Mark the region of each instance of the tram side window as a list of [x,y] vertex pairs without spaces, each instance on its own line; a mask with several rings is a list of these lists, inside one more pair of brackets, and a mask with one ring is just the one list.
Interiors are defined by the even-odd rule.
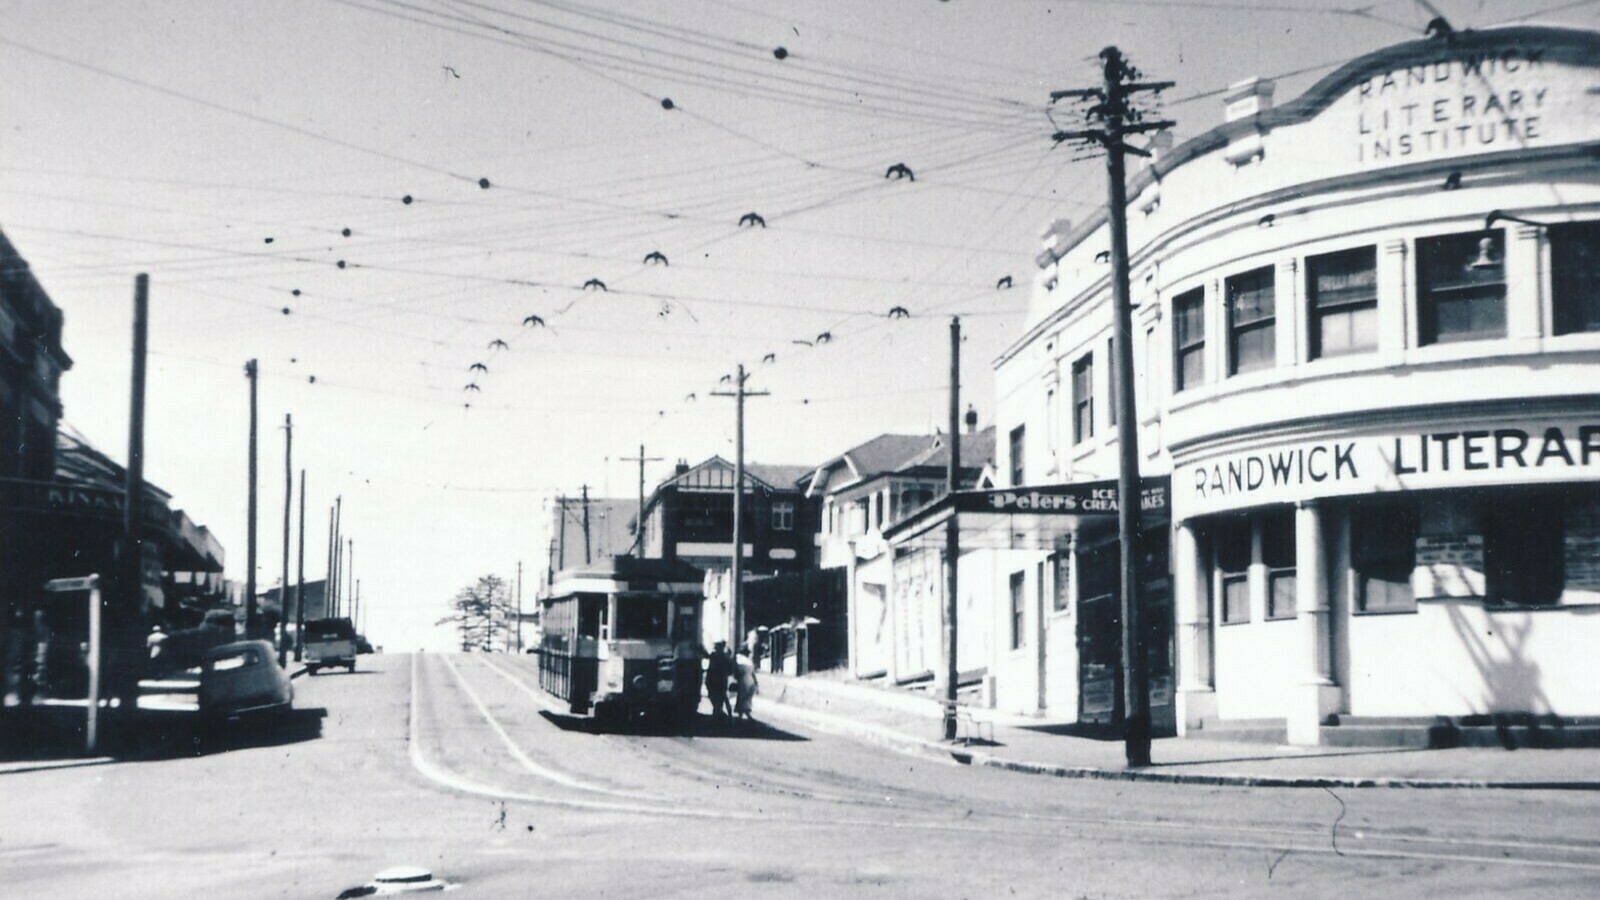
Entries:
[[1249,518],[1238,516],[1219,521],[1213,531],[1216,565],[1220,580],[1220,620],[1223,625],[1250,622],[1249,580],[1248,573],[1252,558],[1252,530]]
[[614,638],[620,640],[636,640],[668,637],[666,601],[651,597],[622,597],[617,604]]
[[595,638],[599,638],[606,616],[606,602],[607,598],[603,595],[583,595],[578,598],[578,625],[577,632],[579,636]]
[[1553,286],[1554,335],[1588,332],[1600,332],[1600,220],[1582,223],[1555,225],[1549,229]]

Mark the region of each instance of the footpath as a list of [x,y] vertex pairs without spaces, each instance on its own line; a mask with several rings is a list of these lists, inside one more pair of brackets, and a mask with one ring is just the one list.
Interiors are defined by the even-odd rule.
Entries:
[[1441,749],[1306,747],[1188,737],[1157,738],[1153,743],[1151,767],[1128,769],[1121,740],[1087,736],[1073,723],[960,706],[957,741],[943,741],[943,702],[918,692],[841,679],[831,674],[796,677],[761,672],[756,716],[795,720],[821,730],[911,753],[933,756],[961,763],[1057,777],[1256,787],[1362,788],[1367,787],[1600,791],[1600,749]]

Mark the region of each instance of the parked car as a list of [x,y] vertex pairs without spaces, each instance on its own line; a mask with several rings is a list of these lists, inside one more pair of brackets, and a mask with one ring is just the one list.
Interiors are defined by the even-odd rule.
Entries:
[[202,716],[215,722],[248,715],[274,712],[286,712],[292,707],[293,687],[289,676],[276,660],[274,647],[264,639],[225,644],[205,650],[202,661],[199,688],[199,709]]
[[351,619],[342,617],[331,617],[308,621],[305,626],[304,645],[304,657],[309,675],[316,675],[321,669],[336,666],[345,666],[349,672],[355,672],[357,651],[357,635]]

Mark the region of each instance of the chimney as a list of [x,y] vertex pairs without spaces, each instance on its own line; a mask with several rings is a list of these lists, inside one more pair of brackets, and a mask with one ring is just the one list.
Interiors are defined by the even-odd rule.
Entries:
[[675,465],[674,476],[676,477],[686,474],[690,468],[685,458],[680,458]]
[[966,434],[976,434],[979,418],[978,414],[973,405],[969,403],[965,416]]

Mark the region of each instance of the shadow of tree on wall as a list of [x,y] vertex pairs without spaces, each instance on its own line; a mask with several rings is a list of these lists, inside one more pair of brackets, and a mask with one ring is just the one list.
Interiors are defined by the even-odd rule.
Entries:
[[[1469,707],[1481,710],[1460,718],[1458,727],[1492,727],[1501,746],[1512,751],[1520,746],[1537,747],[1564,746],[1561,734],[1565,721],[1555,710],[1543,687],[1543,671],[1528,647],[1538,611],[1512,608],[1481,607],[1482,625],[1476,624],[1468,610],[1476,608],[1452,602],[1444,608],[1447,620],[1480,677],[1485,692],[1481,698],[1462,693]],[[1453,735],[1452,743],[1460,741],[1459,731]]]

